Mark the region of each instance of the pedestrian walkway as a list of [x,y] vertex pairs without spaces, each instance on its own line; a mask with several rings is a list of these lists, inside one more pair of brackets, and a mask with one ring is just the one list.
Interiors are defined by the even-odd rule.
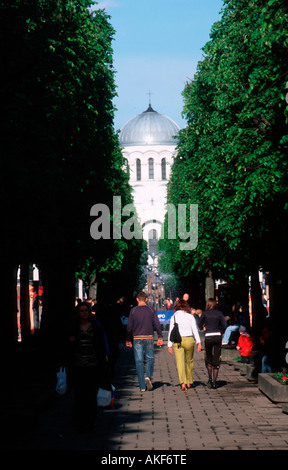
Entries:
[[[24,429],[20,426],[18,430],[14,427],[13,436],[8,431],[6,440],[2,441],[2,449],[14,450],[82,450],[115,451],[154,450],[158,451],[221,450],[288,450],[288,415],[282,412],[282,406],[272,402],[258,390],[257,384],[251,383],[228,363],[222,362],[219,374],[218,388],[214,391],[207,388],[207,376],[204,364],[204,351],[194,354],[194,388],[184,392],[180,390],[174,356],[169,355],[165,342],[163,348],[156,348],[156,357],[152,392],[139,392],[132,350],[121,345],[114,383],[117,392],[114,409],[100,409],[94,433],[88,435],[76,433],[71,421],[72,399],[72,391],[61,397],[53,396],[53,401],[41,410],[31,412],[34,424]],[[29,414],[27,409],[27,424],[29,421]]]

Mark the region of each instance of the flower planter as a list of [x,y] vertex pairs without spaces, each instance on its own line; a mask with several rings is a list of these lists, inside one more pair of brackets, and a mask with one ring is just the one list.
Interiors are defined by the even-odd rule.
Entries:
[[221,351],[221,361],[229,361],[234,359],[240,356],[239,353],[239,351],[235,348],[222,348]]
[[259,367],[258,367],[254,364],[246,364],[246,376],[248,381],[256,383],[258,382]]
[[258,388],[274,402],[277,403],[288,403],[288,386],[284,384],[279,383],[273,376],[273,374],[267,373],[259,373],[258,376]]

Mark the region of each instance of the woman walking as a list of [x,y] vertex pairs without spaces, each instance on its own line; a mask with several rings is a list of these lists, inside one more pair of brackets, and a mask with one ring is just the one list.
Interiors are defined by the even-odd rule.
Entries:
[[71,351],[72,378],[74,389],[74,395],[73,416],[76,426],[80,432],[93,430],[94,422],[96,418],[97,404],[97,391],[100,386],[108,389],[110,385],[107,370],[107,347],[104,330],[101,324],[93,319],[91,312],[91,308],[88,302],[82,302],[77,309],[76,319],[72,326],[69,339]]
[[[193,376],[193,361],[195,341],[196,340],[198,352],[201,352],[201,342],[198,330],[194,316],[190,313],[191,309],[188,303],[183,300],[179,300],[175,305],[175,312],[171,318],[168,336],[168,350],[170,354],[173,354],[173,350],[174,348],[177,370],[182,391],[190,389],[194,381]],[[180,334],[182,338],[181,343],[173,343],[170,340],[170,334],[174,325],[174,320],[178,325]]]
[[220,311],[216,310],[216,299],[209,298],[206,304],[206,309],[202,314],[200,319],[199,326],[202,330],[203,326],[205,330],[205,347],[206,355],[205,360],[208,373],[208,387],[211,388],[216,389],[216,381],[219,373],[221,349],[222,336],[227,326],[223,313]]

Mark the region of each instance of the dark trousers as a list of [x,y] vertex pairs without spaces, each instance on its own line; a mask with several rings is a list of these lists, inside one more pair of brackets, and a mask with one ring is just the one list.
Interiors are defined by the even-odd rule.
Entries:
[[219,368],[220,362],[221,348],[221,344],[222,340],[220,335],[218,335],[213,336],[209,336],[205,337],[205,347],[206,355],[205,362],[206,360],[206,365],[208,364],[215,368]]
[[74,396],[73,413],[73,419],[76,426],[83,428],[92,429],[96,418],[97,408],[97,400],[98,378],[98,372],[96,367],[75,367],[73,373]]

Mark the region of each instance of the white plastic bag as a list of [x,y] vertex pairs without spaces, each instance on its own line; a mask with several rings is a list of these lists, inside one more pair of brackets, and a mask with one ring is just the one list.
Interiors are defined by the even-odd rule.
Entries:
[[66,371],[65,367],[61,367],[59,372],[57,372],[56,391],[59,395],[64,395],[67,391],[67,384]]
[[112,390],[107,390],[100,388],[98,389],[97,398],[97,406],[100,407],[107,407],[111,405],[112,399]]

